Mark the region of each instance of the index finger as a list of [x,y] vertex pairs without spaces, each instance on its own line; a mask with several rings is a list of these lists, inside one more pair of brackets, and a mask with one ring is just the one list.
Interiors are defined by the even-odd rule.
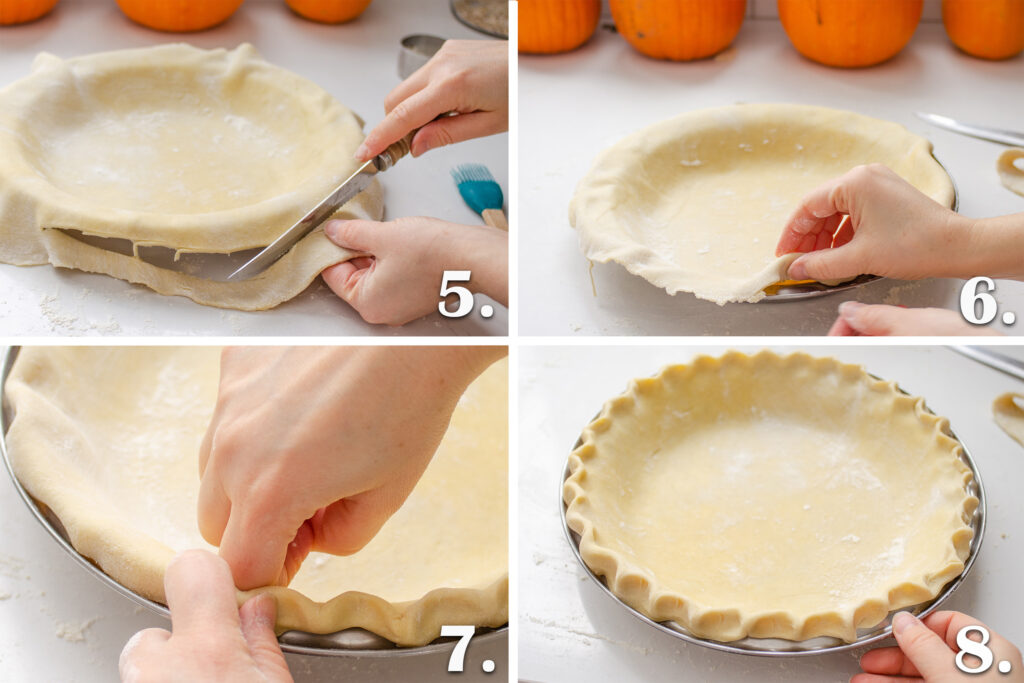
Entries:
[[843,183],[843,178],[835,178],[817,187],[803,197],[800,204],[788,220],[776,248],[776,256],[797,251],[808,251],[798,249],[808,236],[823,232],[827,221],[838,214],[846,212],[839,197],[843,194],[835,191]]
[[396,105],[385,117],[367,136],[359,152],[361,159],[366,160],[382,152],[391,144],[401,139],[410,132],[423,126],[452,109],[437,88],[429,87],[417,92]]
[[215,555],[204,550],[187,550],[177,555],[167,566],[164,579],[166,599],[171,612],[173,638],[196,628],[219,630],[225,628],[240,629],[234,582],[228,564]]

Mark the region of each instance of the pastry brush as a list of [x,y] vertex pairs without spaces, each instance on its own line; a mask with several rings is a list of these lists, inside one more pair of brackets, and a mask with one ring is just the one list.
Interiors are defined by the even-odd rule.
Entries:
[[465,164],[454,168],[451,172],[462,197],[469,207],[482,216],[483,220],[490,226],[507,231],[508,227],[506,218],[502,210],[504,199],[502,191],[489,170],[481,164]]

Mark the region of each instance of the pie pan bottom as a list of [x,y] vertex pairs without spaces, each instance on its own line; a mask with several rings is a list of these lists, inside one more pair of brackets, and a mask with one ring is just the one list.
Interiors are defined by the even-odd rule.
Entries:
[[[612,592],[605,578],[594,573],[583,559],[580,549],[580,535],[570,528],[566,518],[567,506],[562,497],[562,486],[571,474],[568,457],[559,488],[559,498],[562,526],[574,554],[586,573],[616,602],[635,617],[657,629],[682,640],[718,650],[746,655],[794,657],[848,651],[879,642],[891,635],[891,612],[875,627],[858,630],[856,639],[850,642],[830,637],[820,637],[799,641],[770,638],[747,637],[729,642],[723,642],[694,635],[683,626],[673,621],[655,621],[632,607]],[[933,599],[901,610],[920,615],[926,615],[938,609],[965,580],[974,564],[984,538],[987,505],[984,487],[976,464],[967,449],[950,428],[945,433],[960,445],[962,462],[974,476],[965,491],[977,498],[978,504],[968,525],[974,533],[961,573],[946,583]],[[582,436],[571,450],[576,451],[583,443]],[[923,405],[924,412],[935,415],[927,406]],[[895,387],[899,393],[909,396],[902,388]]]

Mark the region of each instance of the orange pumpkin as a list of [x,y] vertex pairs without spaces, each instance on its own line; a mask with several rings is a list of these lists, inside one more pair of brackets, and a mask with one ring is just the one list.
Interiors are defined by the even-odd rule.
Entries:
[[943,0],[943,19],[947,34],[955,45],[968,54],[977,57],[996,60],[1009,58],[1024,50],[1024,0]]
[[593,34],[599,21],[601,10],[601,0],[518,0],[518,51],[523,53],[542,54],[552,54],[572,50],[584,44]]
[[295,12],[305,18],[318,22],[335,24],[349,21],[357,17],[371,4],[372,0],[287,0],[288,6]]
[[877,64],[893,57],[910,41],[920,19],[924,0],[785,0],[778,0],[778,11],[782,24],[794,47],[807,58],[826,65],[840,67],[862,67]]
[[40,18],[52,10],[59,0],[0,0],[0,25],[10,25],[28,22]]
[[244,0],[117,0],[119,7],[132,20],[144,26],[162,31],[175,32],[183,32],[203,30],[225,22],[238,8]]
[[709,57],[723,50],[732,42],[739,31],[745,15],[746,0],[610,0],[610,6],[617,30],[636,50],[650,57],[683,61]]

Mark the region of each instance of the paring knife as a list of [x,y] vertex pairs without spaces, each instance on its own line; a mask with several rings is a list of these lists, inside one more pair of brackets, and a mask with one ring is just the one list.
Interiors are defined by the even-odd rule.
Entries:
[[410,152],[412,139],[417,131],[414,131],[404,138],[390,145],[385,151],[366,162],[326,197],[313,209],[255,256],[227,277],[227,281],[239,281],[248,279],[263,271],[291,249],[300,240],[329,218],[346,203],[368,187],[377,173],[388,170],[401,158]]
[[1024,380],[1024,363],[986,347],[974,346],[951,346],[952,350],[985,365],[1021,380]]
[[961,122],[949,117],[925,112],[915,112],[916,116],[936,126],[961,134],[997,143],[1011,146],[1024,147],[1024,133],[1004,130]]

